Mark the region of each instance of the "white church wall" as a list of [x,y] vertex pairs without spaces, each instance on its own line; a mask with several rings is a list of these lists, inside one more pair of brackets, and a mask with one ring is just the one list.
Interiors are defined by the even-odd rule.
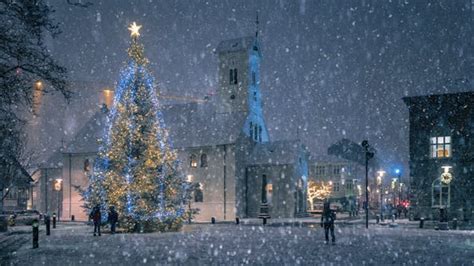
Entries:
[[[235,219],[235,162],[234,145],[220,145],[218,146],[210,146],[184,149],[179,152],[179,158],[182,163],[182,169],[188,179],[195,183],[201,183],[203,191],[203,202],[195,202],[194,197],[191,203],[191,207],[200,209],[199,214],[195,217],[194,221],[210,221],[212,216],[219,220],[231,220]],[[192,167],[190,161],[191,155],[195,155],[197,159],[196,167]],[[201,157],[205,153],[207,157],[207,166],[201,166]]]
[[87,173],[84,168],[84,163],[86,159],[90,160],[95,157],[95,153],[82,153],[78,154],[64,154],[63,161],[63,169],[62,173],[63,179],[63,195],[61,219],[66,220],[70,220],[73,214],[76,220],[83,221],[88,221],[88,213],[82,208],[83,202],[82,198],[79,192],[74,186],[78,186],[85,188],[88,183]]
[[267,180],[267,184],[272,184],[271,202],[269,202],[270,208],[270,216],[273,218],[283,218],[294,217],[295,213],[295,200],[294,167],[290,165],[270,165],[268,166],[249,166],[247,173],[247,216],[253,218],[257,217],[260,211],[260,207],[262,195],[262,176],[266,174]]

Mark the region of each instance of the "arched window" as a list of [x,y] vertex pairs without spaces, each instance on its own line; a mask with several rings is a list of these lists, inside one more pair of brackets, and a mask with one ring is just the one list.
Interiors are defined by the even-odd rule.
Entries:
[[203,202],[203,187],[202,183],[198,183],[194,191],[194,202]]
[[257,141],[258,141],[258,125],[255,125],[254,128],[254,140]]
[[196,168],[197,166],[197,158],[195,154],[192,154],[190,157],[190,167],[192,168]]
[[437,179],[433,181],[432,186],[432,207],[441,208],[451,207],[450,206],[450,184],[447,184],[443,182],[439,179]]
[[229,70],[229,84],[238,84],[238,75],[237,68],[234,68]]
[[200,160],[201,158],[200,163],[200,167],[207,167],[208,165],[207,156],[206,154],[202,154]]

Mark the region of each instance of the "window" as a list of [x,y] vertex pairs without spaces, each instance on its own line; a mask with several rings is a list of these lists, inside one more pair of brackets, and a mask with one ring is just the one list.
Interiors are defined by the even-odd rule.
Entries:
[[266,175],[262,175],[262,186],[261,197],[261,201],[262,203],[266,203],[268,202],[267,193],[268,184],[267,181],[267,177]]
[[333,187],[333,191],[337,192],[338,190],[339,192],[339,182],[335,182]]
[[451,137],[449,136],[442,136],[440,137],[431,137],[430,140],[430,154],[431,158],[445,158],[450,157],[452,156],[451,151]]
[[252,73],[252,85],[256,85],[256,74],[253,70]]
[[266,195],[267,203],[270,204],[272,203],[273,185],[270,183],[268,183],[266,186]]
[[229,70],[229,84],[238,84],[238,73],[236,68],[234,68]]
[[432,184],[432,207],[442,208],[443,207],[450,207],[450,184],[446,184],[439,179],[436,179]]
[[259,132],[258,130],[259,137],[258,135],[259,141],[260,142],[262,142],[262,128],[263,127],[259,126]]
[[202,183],[198,183],[194,191],[194,202],[203,202],[203,187]]
[[207,156],[206,154],[202,154],[201,157],[200,167],[207,167],[208,165],[207,160]]
[[190,157],[190,167],[192,168],[196,168],[197,166],[197,158],[195,154],[192,154]]
[[340,167],[338,166],[334,166],[333,170],[333,174],[335,175],[339,175],[340,173]]
[[316,166],[316,175],[320,176],[325,174],[325,167],[323,166]]
[[250,122],[250,127],[249,125],[250,132],[251,133],[249,133],[251,138],[253,139],[253,124],[254,123]]
[[253,92],[253,95],[254,101],[257,101],[257,93],[255,92]]
[[257,141],[258,141],[258,125],[255,125],[254,128],[254,140]]
[[237,72],[238,74],[236,67],[234,70],[234,84],[238,84],[238,77]]

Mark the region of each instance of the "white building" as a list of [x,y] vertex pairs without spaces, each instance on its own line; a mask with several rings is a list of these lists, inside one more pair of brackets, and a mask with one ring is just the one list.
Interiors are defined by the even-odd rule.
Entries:
[[[188,179],[199,184],[199,188],[195,193],[191,207],[201,209],[195,220],[208,221],[214,216],[217,220],[232,220],[236,217],[258,217],[262,201],[270,204],[270,217],[293,217],[306,214],[306,191],[308,171],[308,153],[305,146],[298,141],[271,142],[263,115],[260,85],[260,61],[262,57],[260,45],[257,37],[245,37],[221,42],[215,50],[219,60],[219,86],[217,95],[205,101],[161,106],[164,120],[169,130],[174,147],[182,164],[182,170]],[[69,143],[62,149],[57,151],[46,165],[56,165],[56,171],[46,171],[47,166],[39,172],[38,184],[50,184],[52,180],[61,180],[61,204],[57,211],[63,219],[69,220],[74,214],[75,220],[87,220],[87,215],[81,206],[83,201],[76,188],[86,186],[88,182],[87,175],[91,170],[98,148],[97,140],[103,136],[107,109],[103,108],[90,118]],[[40,200],[45,194],[37,188],[38,208],[44,211],[40,203],[47,204]],[[108,103],[106,94],[104,103]]]

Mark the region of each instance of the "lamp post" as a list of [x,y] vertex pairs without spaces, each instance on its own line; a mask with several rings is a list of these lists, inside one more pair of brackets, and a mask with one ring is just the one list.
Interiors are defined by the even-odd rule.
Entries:
[[57,216],[59,220],[60,214],[60,192],[62,189],[62,185],[63,179],[61,178],[57,178],[56,180],[55,178],[54,189],[57,193]]
[[369,200],[368,189],[368,163],[370,159],[374,157],[374,153],[372,149],[367,140],[363,140],[361,144],[361,145],[364,149],[365,153],[365,205],[366,223],[366,227],[368,230],[369,210],[369,203],[368,198]]
[[398,193],[399,191],[398,200],[398,205],[402,204],[401,203],[401,188],[402,190],[401,184],[402,186],[401,179],[401,171],[400,169],[396,169],[395,172],[397,174],[398,178]]
[[380,205],[380,217],[382,221],[384,220],[383,215],[383,176],[384,176],[386,172],[384,170],[380,170],[376,172],[378,173],[377,179],[377,183],[379,186]]

